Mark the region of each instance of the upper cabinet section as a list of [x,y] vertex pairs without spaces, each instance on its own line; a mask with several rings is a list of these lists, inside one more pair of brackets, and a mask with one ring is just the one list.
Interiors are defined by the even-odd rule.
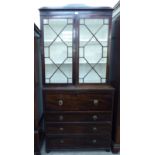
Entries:
[[86,8],[44,8],[40,9],[41,20],[42,44],[43,82],[43,84],[69,84],[73,85],[78,84],[100,84],[107,83],[109,77],[108,73],[109,67],[109,61],[110,53],[109,49],[110,37],[111,23],[112,9],[108,8]]

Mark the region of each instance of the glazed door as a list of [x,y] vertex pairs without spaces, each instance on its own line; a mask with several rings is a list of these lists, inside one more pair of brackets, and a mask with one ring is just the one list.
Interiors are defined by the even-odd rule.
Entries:
[[79,82],[80,84],[87,83],[106,83],[107,75],[107,56],[108,48],[109,24],[109,19],[104,17],[98,18],[90,18],[84,17],[86,18],[80,18],[79,24]]
[[71,84],[73,81],[73,72],[72,74],[73,66],[73,18],[69,17],[67,18],[63,17],[59,18],[54,17],[49,19],[47,18],[43,19],[43,27],[44,55],[44,72],[45,84]]

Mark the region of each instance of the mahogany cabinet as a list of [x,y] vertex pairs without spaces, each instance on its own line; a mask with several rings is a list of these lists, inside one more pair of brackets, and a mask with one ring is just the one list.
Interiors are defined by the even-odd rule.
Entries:
[[111,36],[112,8],[101,8],[79,7],[75,6],[69,7],[70,6],[62,8],[40,8],[41,30],[42,69],[42,85],[45,120],[46,151],[70,149],[104,149],[109,151],[111,147],[112,119],[113,115],[113,111],[114,89],[111,85],[109,75],[111,67],[110,42]]

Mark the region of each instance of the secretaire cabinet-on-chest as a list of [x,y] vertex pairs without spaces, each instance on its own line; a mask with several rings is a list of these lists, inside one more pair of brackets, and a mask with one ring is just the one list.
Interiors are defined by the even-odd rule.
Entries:
[[79,149],[102,149],[109,150],[111,146],[112,118],[114,89],[110,84],[109,76],[110,72],[110,48],[111,29],[112,9],[110,8],[71,7],[66,7],[62,8],[40,8],[41,26],[42,70],[43,93],[46,137],[46,151],[48,152],[52,150]]

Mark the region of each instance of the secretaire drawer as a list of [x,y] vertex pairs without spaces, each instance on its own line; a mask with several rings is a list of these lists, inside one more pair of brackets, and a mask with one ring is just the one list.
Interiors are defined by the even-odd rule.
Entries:
[[107,133],[103,135],[82,135],[72,136],[66,135],[54,136],[48,137],[46,138],[47,142],[47,145],[48,149],[56,149],[77,148],[105,148],[109,148],[110,146],[111,141],[110,134]]
[[51,134],[49,135],[54,134],[86,134],[84,133],[91,134],[100,134],[104,133],[111,132],[111,123],[109,122],[105,122],[101,123],[46,123],[46,134]]
[[84,111],[86,112],[71,112],[67,111],[69,112],[58,112],[60,113],[54,112],[46,112],[45,117],[47,122],[88,122],[92,121],[90,122],[106,121],[111,121],[112,117],[112,112],[104,112],[100,111],[91,112]]
[[70,93],[68,94],[46,94],[45,97],[45,106],[46,110],[50,110],[67,111],[69,110],[74,111],[78,111],[95,110],[112,110],[112,95],[108,94],[96,94],[80,93],[78,94]]

